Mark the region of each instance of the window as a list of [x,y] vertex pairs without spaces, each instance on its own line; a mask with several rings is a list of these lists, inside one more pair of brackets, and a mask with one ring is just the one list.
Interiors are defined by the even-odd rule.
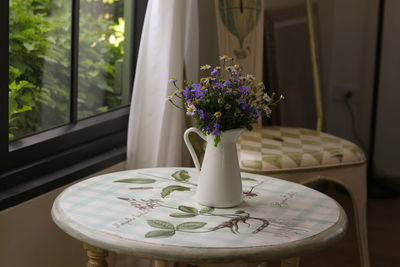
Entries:
[[2,89],[0,95],[0,154],[3,162],[0,166],[0,194],[1,208],[17,203],[125,159],[127,130],[130,96],[130,90],[133,80],[139,41],[147,1],[116,0],[10,0],[0,2],[0,33],[2,40],[0,44],[0,82]]

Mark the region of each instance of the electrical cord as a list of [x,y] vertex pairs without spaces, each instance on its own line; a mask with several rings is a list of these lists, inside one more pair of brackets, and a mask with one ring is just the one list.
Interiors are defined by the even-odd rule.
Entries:
[[351,105],[349,100],[351,99],[353,94],[351,93],[353,92],[349,91],[344,95],[344,100],[350,114],[351,120],[352,132],[357,141],[363,149],[364,153],[368,154],[368,152],[367,148],[365,144],[360,137],[356,129],[355,124],[355,116]]

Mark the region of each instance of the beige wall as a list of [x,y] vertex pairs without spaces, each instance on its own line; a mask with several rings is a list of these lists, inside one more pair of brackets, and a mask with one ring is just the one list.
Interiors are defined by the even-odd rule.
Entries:
[[378,102],[376,142],[375,160],[376,168],[380,171],[384,171],[388,176],[397,177],[397,181],[400,182],[400,166],[398,163],[398,151],[400,147],[400,113],[399,102],[400,98],[399,81],[400,59],[400,37],[399,33],[400,17],[400,1],[396,0],[387,0],[385,3],[385,14],[382,49],[381,68]]
[[[86,266],[87,259],[80,242],[70,237],[59,229],[52,221],[50,213],[53,202],[65,187],[63,187],[42,195],[26,202],[0,212],[0,267],[59,267]],[[109,172],[123,170],[125,165],[124,161],[92,176]]]

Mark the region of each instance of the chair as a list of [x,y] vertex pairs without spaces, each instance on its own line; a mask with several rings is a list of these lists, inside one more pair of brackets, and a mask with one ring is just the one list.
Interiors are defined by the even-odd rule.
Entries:
[[353,203],[361,266],[369,266],[368,248],[366,222],[366,203],[367,199],[366,188],[366,158],[362,150],[353,143],[338,137],[322,132],[322,112],[319,71],[317,62],[316,47],[311,0],[306,0],[308,25],[313,76],[317,115],[317,129],[315,130],[301,128],[274,126],[257,127],[251,131],[244,132],[239,139],[237,144],[240,167],[242,171],[247,172],[262,174],[304,184],[318,180],[328,180],[339,184],[348,190]]

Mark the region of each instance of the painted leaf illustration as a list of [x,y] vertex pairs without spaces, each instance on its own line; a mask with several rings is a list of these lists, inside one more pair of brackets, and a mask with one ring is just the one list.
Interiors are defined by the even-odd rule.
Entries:
[[207,224],[208,223],[202,222],[184,222],[186,223],[182,223],[176,226],[176,230],[190,230],[202,228],[203,226]]
[[176,233],[175,232],[174,230],[154,230],[147,233],[146,233],[145,237],[148,238],[164,238],[172,236]]
[[172,175],[173,178],[178,181],[188,181],[190,178],[190,174],[189,176],[188,171],[184,170],[179,170],[181,171],[177,171],[173,174]]
[[177,208],[180,210],[187,213],[193,213],[197,214],[198,212],[198,210],[196,208],[182,205],[181,205]]
[[147,223],[151,226],[156,228],[163,229],[173,230],[175,229],[174,225],[168,222],[160,220],[147,220]]
[[200,210],[200,214],[210,213],[214,211],[214,208],[212,207],[208,207],[204,208]]
[[146,184],[155,183],[156,181],[155,179],[145,178],[130,178],[128,179],[123,179],[114,181],[114,182],[123,183],[142,184]]
[[257,182],[257,180],[252,178],[244,177],[243,176],[242,180],[247,181],[252,181]]
[[190,191],[190,189],[191,188],[177,185],[171,185],[164,188],[161,193],[162,198],[164,198],[169,195],[174,191]]
[[197,216],[197,214],[193,213],[173,213],[169,215],[169,216],[177,218],[188,218]]

